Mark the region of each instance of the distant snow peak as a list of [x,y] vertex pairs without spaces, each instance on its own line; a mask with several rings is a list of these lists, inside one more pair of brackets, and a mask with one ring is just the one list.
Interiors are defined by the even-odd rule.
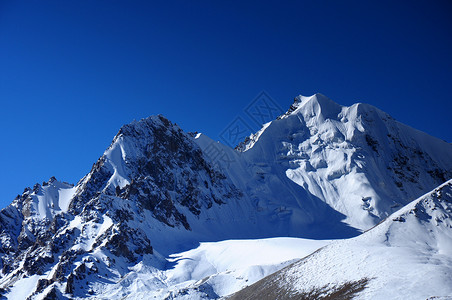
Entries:
[[300,113],[300,110],[308,110],[312,116],[317,115],[322,111],[327,111],[335,108],[334,112],[339,110],[336,109],[342,107],[321,93],[317,93],[311,96],[306,96],[300,95],[294,98],[294,102],[293,103],[285,114],[280,118],[290,115],[294,113]]
[[310,98],[315,97],[316,94],[315,94],[311,96],[306,96],[300,95],[294,98],[294,102],[293,103],[289,108],[287,112],[282,116],[279,118],[283,118],[285,116],[289,115],[298,109],[302,103],[303,103],[309,100]]

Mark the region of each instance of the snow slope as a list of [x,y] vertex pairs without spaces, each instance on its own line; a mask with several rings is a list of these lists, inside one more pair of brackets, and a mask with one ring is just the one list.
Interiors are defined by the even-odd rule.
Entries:
[[147,268],[142,265],[135,267],[122,278],[120,282],[103,291],[101,299],[115,299],[119,298],[134,299],[154,298],[159,299],[214,299],[231,294],[288,265],[292,262],[309,254],[331,241],[325,240],[312,240],[293,238],[273,238],[271,239],[245,240],[231,240],[219,242],[202,243],[199,247],[185,252],[171,255],[167,260],[164,268]]
[[232,299],[264,299],[267,294],[278,295],[279,299],[298,299],[302,297],[321,298],[333,294],[337,296],[348,292],[356,299],[452,299],[452,180],[449,181],[404,207],[381,223],[358,237],[334,242],[309,256],[270,276],[236,294]]
[[[97,295],[95,299],[214,299],[231,294],[279,270],[297,260],[330,243],[328,240],[312,240],[293,238],[274,238],[270,239],[246,240],[231,240],[219,242],[202,243],[197,248],[181,253],[173,254],[166,258],[159,256],[153,258],[147,257],[135,265],[126,266],[126,271],[123,275],[114,274],[108,279],[113,281],[107,285],[99,283],[96,276],[87,276],[85,280],[90,289],[90,293]],[[19,279],[5,296],[9,299],[24,299],[32,293],[41,276],[35,275]],[[59,298],[83,299],[90,295],[80,295],[76,296],[62,293]],[[92,256],[102,260],[104,253],[97,252]],[[39,295],[32,299],[42,299]],[[100,272],[108,272],[107,268]],[[93,267],[88,264],[88,268]]]

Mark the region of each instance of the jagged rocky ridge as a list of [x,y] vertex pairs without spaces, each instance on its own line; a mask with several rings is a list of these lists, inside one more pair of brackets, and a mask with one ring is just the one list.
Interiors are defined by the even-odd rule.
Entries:
[[[153,255],[153,248],[147,232],[153,230],[151,219],[164,226],[192,231],[185,215],[189,214],[195,219],[201,212],[215,205],[222,205],[225,199],[242,198],[241,192],[228,182],[225,176],[206,162],[200,149],[181,129],[161,116],[156,116],[122,127],[109,148],[93,167],[90,173],[74,187],[57,181],[53,178],[42,186],[38,184],[32,189],[27,189],[8,207],[0,212],[1,234],[3,284],[7,286],[23,276],[46,275],[36,283],[35,295],[55,283],[65,283],[64,293],[72,294],[77,290],[76,296],[84,296],[86,292],[77,286],[77,280],[92,272],[97,273],[101,265],[105,268],[116,262],[115,257],[123,260],[125,264],[135,263],[143,259],[144,255]],[[71,193],[68,199],[62,199],[62,192],[69,189]],[[102,251],[103,262],[95,254]]]
[[[1,288],[5,292],[19,280],[28,280],[30,298],[46,295],[58,297],[84,297],[99,293],[109,284],[120,281],[135,265],[142,263],[157,269],[165,268],[165,256],[176,251],[186,250],[200,241],[216,241],[231,238],[250,238],[280,236],[291,236],[317,238],[340,238],[354,236],[371,227],[399,208],[452,176],[452,146],[397,122],[388,115],[369,105],[358,104],[344,108],[318,93],[311,97],[297,97],[288,112],[274,121],[267,124],[236,151],[213,141],[201,134],[194,136],[186,133],[162,116],[151,117],[122,127],[105,153],[94,165],[90,173],[74,186],[53,179],[26,191],[0,212]],[[210,155],[213,145],[227,160],[217,160]]]

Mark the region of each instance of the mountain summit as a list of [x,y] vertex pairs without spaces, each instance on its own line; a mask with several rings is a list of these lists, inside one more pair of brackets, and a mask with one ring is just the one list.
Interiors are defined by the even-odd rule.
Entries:
[[[373,106],[360,103],[347,107],[337,104],[325,96],[317,94],[310,97],[297,96],[287,112],[264,126],[235,149],[214,141],[202,134],[186,134],[180,127],[160,115],[136,121],[122,127],[106,151],[93,166],[91,171],[74,186],[52,178],[43,184],[28,188],[0,213],[1,292],[8,297],[38,299],[99,297],[103,293],[116,297],[139,297],[134,286],[140,284],[140,292],[155,290],[166,291],[173,283],[181,288],[164,296],[184,298],[183,276],[177,277],[179,281],[170,281],[167,273],[174,265],[170,255],[197,247],[200,242],[216,242],[229,239],[249,239],[279,237],[293,237],[316,239],[337,239],[354,237],[369,229],[407,204],[452,177],[452,145],[402,124]],[[201,298],[200,285],[205,298],[218,298],[240,288],[237,278],[229,281],[236,284],[235,288],[226,289],[202,280],[191,288]],[[200,275],[221,276],[208,268],[191,274],[193,279]],[[261,277],[279,268],[273,267],[261,272]],[[145,278],[137,282],[130,278]]]
[[[271,165],[273,171],[266,185],[274,181],[275,174],[284,180],[289,179],[308,192],[310,198],[319,199],[346,216],[345,223],[365,231],[402,206],[452,177],[452,145],[399,123],[387,114],[370,105],[360,103],[347,107],[341,106],[319,93],[309,97],[298,96],[287,113],[276,120],[264,126],[262,130],[248,139],[248,143],[241,146],[242,154],[237,160],[243,159],[255,165]],[[303,199],[297,198],[297,203],[307,203],[305,194]]]

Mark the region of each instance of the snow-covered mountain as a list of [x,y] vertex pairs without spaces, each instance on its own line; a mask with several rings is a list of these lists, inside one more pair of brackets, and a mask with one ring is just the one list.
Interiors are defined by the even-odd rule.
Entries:
[[[310,214],[315,210],[306,199],[311,199],[312,205],[320,200],[344,215],[346,223],[362,230],[368,229],[399,208],[452,177],[452,145],[411,128],[396,121],[387,114],[372,106],[360,103],[348,107],[340,106],[320,93],[310,97],[299,96],[286,114],[271,123],[265,124],[261,130],[250,138],[248,143],[240,145],[241,154],[236,154],[236,161],[244,160],[246,165],[252,165],[254,173],[247,175],[253,180],[262,175],[262,180],[268,188],[264,195],[256,195],[263,207],[272,202],[291,208],[294,220],[297,207]],[[303,195],[297,190],[289,191],[290,181],[305,189],[307,194]],[[281,186],[291,194],[281,196]],[[312,219],[318,219],[319,215],[311,215]],[[302,215],[303,220],[307,220],[310,216]]]
[[235,294],[231,299],[352,299],[452,299],[452,180],[449,181],[404,207],[370,230],[355,238],[334,242],[303,259],[271,275]]
[[[80,298],[104,295],[108,298],[136,297],[152,291],[157,298],[182,298],[186,296],[214,298],[227,295],[287,265],[289,261],[307,255],[309,251],[294,251],[275,259],[261,259],[254,265],[232,266],[237,254],[229,259],[218,258],[221,247],[244,248],[239,242],[218,242],[231,239],[255,239],[281,237],[320,239],[335,239],[353,237],[370,228],[403,206],[452,177],[452,145],[399,123],[382,111],[365,104],[356,104],[350,107],[340,106],[321,94],[308,97],[297,97],[288,112],[266,125],[234,150],[201,134],[189,134],[162,116],[154,116],[123,126],[101,158],[94,164],[92,170],[74,186],[52,178],[43,184],[28,188],[0,213],[1,293],[10,298],[20,296],[39,299],[45,296]],[[313,251],[328,242],[298,240],[299,248]],[[256,245],[274,245],[258,239],[247,246]],[[175,263],[174,256],[193,261]]]

